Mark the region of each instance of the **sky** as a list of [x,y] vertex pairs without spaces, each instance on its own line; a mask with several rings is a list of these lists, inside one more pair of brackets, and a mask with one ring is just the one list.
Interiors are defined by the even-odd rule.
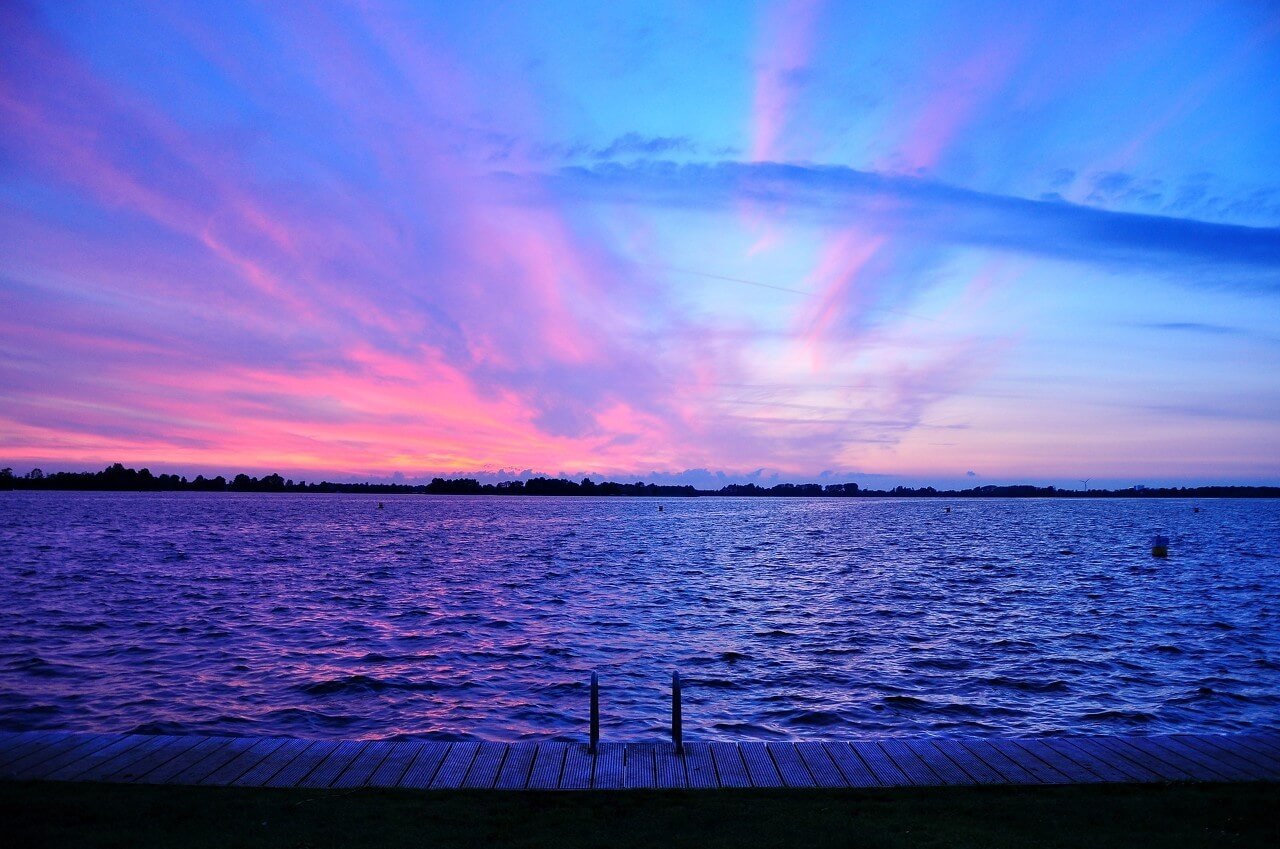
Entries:
[[1280,6],[1269,2],[766,2],[288,4],[5,2],[0,18],[0,465],[83,471],[118,461],[159,472],[279,472],[295,478],[366,479],[543,474],[710,485],[747,480],[977,485],[1026,481],[1057,486],[1280,482]]

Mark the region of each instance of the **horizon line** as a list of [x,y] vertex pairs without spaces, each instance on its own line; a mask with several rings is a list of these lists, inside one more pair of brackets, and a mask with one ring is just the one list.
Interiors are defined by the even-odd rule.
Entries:
[[[645,481],[641,475],[634,480],[616,480],[603,475],[570,476],[527,472],[504,478],[497,473],[465,473],[423,474],[415,480],[405,476],[339,480],[288,477],[278,472],[263,473],[260,478],[247,472],[206,476],[202,471],[192,476],[175,472],[152,472],[148,465],[135,468],[116,462],[99,471],[58,470],[46,473],[36,466],[23,475],[14,474],[12,467],[0,467],[0,484],[22,481],[29,483],[56,478],[99,478],[114,472],[129,480],[188,486],[203,482],[212,486],[221,479],[223,487],[268,485],[288,491],[302,492],[322,486],[426,488],[438,483],[444,486],[457,486],[472,483],[482,490],[510,490],[512,485],[540,481],[574,487],[638,487],[716,493],[732,488],[754,488],[762,492],[784,489],[808,489],[818,487],[825,492],[974,492],[986,489],[1033,489],[1060,492],[1142,492],[1216,489],[1278,489],[1280,483],[1191,482],[1146,484],[1138,483],[1118,487],[1104,478],[1071,479],[1075,487],[1021,480],[1014,482],[980,482],[976,475],[966,479],[973,483],[966,487],[951,485],[947,488],[921,483],[911,486],[886,482],[886,488],[865,487],[857,480],[782,480],[770,478],[743,481],[717,480],[718,487],[700,486],[688,481]],[[840,477],[878,477],[894,479],[901,476],[867,474]],[[91,487],[71,486],[67,489],[85,489]]]

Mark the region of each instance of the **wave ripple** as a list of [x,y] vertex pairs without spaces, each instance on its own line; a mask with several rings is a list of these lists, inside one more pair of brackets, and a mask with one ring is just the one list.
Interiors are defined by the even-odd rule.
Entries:
[[[0,727],[350,737],[517,740],[583,737],[589,672],[600,672],[606,737],[651,740],[666,734],[671,670],[683,671],[687,736],[768,740],[870,736],[1228,731],[1274,722],[1280,708],[1280,501],[1219,501],[1194,514],[1188,501],[959,500],[943,504],[924,500],[701,499],[655,500],[0,492]],[[1171,536],[1171,558],[1154,562],[1144,544],[1157,530]]]

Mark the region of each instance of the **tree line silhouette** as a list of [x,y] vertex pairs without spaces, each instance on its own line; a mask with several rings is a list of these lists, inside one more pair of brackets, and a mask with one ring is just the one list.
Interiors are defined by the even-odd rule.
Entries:
[[198,474],[194,479],[172,474],[153,475],[148,468],[137,470],[116,463],[99,472],[58,472],[47,474],[37,468],[19,477],[11,468],[0,469],[0,489],[40,490],[252,492],[566,496],[731,497],[855,497],[888,498],[911,497],[1046,497],[1091,498],[1118,497],[1161,498],[1280,497],[1280,486],[1220,486],[1071,490],[1029,485],[987,485],[961,490],[939,490],[933,487],[914,488],[898,486],[888,490],[863,489],[856,483],[826,484],[778,484],[767,488],[754,484],[729,484],[717,490],[698,489],[690,485],[659,485],[651,483],[596,482],[587,477],[580,481],[541,477],[484,484],[473,478],[446,479],[437,477],[427,484],[318,482],[295,481],[274,473],[258,478],[241,473],[228,480],[220,475],[211,479]]

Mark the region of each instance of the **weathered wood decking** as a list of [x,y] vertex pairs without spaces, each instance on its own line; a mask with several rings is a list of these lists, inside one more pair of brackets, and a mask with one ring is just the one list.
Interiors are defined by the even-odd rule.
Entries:
[[1223,781],[1280,781],[1280,732],[1267,730],[1239,734],[1015,739],[888,739],[875,741],[776,743],[688,742],[681,756],[668,744],[602,743],[594,756],[583,743],[529,743],[318,741],[278,738],[98,734],[52,731],[0,732],[0,779],[267,787],[345,788],[366,787],[583,790],[638,788],[852,788],[951,785],[1027,785],[1114,782]]

